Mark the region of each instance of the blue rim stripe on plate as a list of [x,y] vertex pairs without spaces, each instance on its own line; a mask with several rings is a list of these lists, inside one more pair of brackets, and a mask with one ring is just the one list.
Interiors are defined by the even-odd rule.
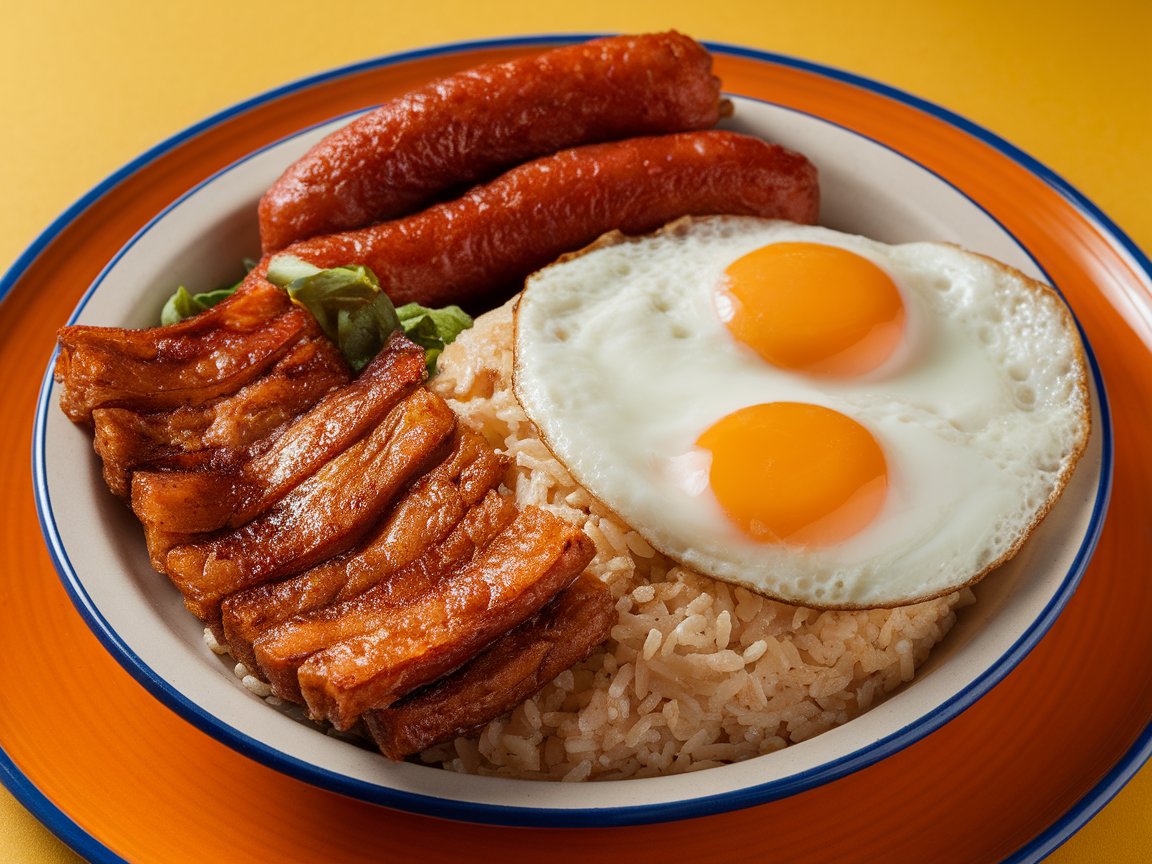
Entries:
[[1108,239],[1117,243],[1134,259],[1135,266],[1152,286],[1152,260],[1100,209],[1058,174],[1036,159],[1004,139],[961,115],[900,89],[852,73],[791,56],[720,42],[703,42],[711,51],[743,57],[795,68],[865,89],[910,106],[960,129],[1023,166],[1050,186],[1091,221],[1097,222]]
[[[1043,276],[1047,283],[1064,301],[1068,305],[1063,293],[1027,247],[1023,245],[1007,227],[986,208],[953,182],[936,171],[916,161],[890,145],[873,137],[829,120],[814,113],[772,102],[769,100],[737,94],[740,98],[769,105],[794,113],[803,115],[835,127],[856,137],[864,139],[915,165],[949,187],[982,213],[990,221],[997,225],[1005,235],[1011,238],[1018,248],[1032,263]],[[1083,343],[1088,344],[1078,321],[1073,313]]]
[[10,758],[6,752],[0,749],[0,781],[25,808],[51,831],[54,835],[91,864],[129,864],[124,859],[110,850],[82,828],[39,790]]
[[[1094,549],[1110,489],[1111,452],[1110,427],[1101,378],[1090,356],[1102,406],[1106,474],[1102,475],[1101,495],[1093,510],[1093,526],[1060,590],[1025,633],[981,677],[959,693],[946,708],[844,757],[782,780],[681,802],[641,805],[611,811],[513,807],[425,798],[349,778],[297,759],[244,734],[186,699],[132,651],[95,607],[71,564],[57,534],[46,483],[41,483],[45,466],[44,427],[49,411],[50,375],[45,374],[34,436],[37,499],[42,529],[54,562],[70,595],[88,624],[122,666],[146,689],[189,722],[244,754],[290,776],[344,794],[405,810],[489,824],[568,825],[635,824],[695,817],[756,805],[815,787],[871,765],[935,731],[971,705],[999,681],[1035,646],[1070,598]],[[269,148],[272,143],[219,170],[173,202],[133,235],[101,272],[79,302],[68,322],[73,323],[112,268],[158,220],[197,190]]]
[[405,811],[476,823],[525,827],[616,827],[701,817],[767,803],[828,783],[887,758],[945,725],[977,701],[1014,668],[1042,638],[1075,591],[1099,539],[1111,489],[1113,453],[1110,414],[1101,377],[1089,344],[1084,344],[1099,396],[1102,442],[1102,468],[1089,529],[1059,590],[1030,627],[981,677],[965,688],[943,709],[853,753],[785,779],[710,796],[675,802],[611,809],[548,809],[451,801],[388,788],[343,776],[292,757],[234,729],[187,699],[159,676],[124,642],[93,605],[73,569],[55,527],[45,473],[44,429],[51,405],[52,363],[45,375],[35,421],[34,442],[34,480],[39,519],[48,551],[70,596],[84,620],[117,661],[132,677],[182,718],[246,756],[290,776],[331,791]]
[[[118,183],[190,138],[252,108],[297,91],[358,72],[445,53],[500,47],[544,47],[589,39],[601,34],[575,34],[473,41],[435,46],[346,66],[288,84],[224,110],[157,145],[110,176],[57,218],[31,245],[0,280],[0,299],[6,296],[21,274],[70,223]],[[977,700],[1040,640],[1076,587],[1098,539],[1111,482],[1112,446],[1106,398],[1095,359],[1088,353],[1100,399],[1105,429],[1102,480],[1094,507],[1092,526],[1060,591],[1032,627],[983,678],[961,693],[946,717],[903,728],[875,746],[885,752],[863,764],[855,764],[855,753],[833,764],[834,775],[820,769],[820,783],[844,775],[881,759],[943,725]],[[1145,276],[1152,270],[1148,258],[1111,220],[1059,176],[1023,152],[970,121],[908,93],[853,74],[782,55],[720,43],[705,43],[711,50],[804,70],[884,95],[958,127],[1027,168],[1103,229],[1102,233],[1128,253]],[[1152,753],[1152,730],[1150,726],[1108,775],[1066,815],[1007,860],[1019,864],[1040,860],[1079,828],[1108,801]],[[721,810],[736,809],[790,795],[813,784],[801,774],[766,798],[760,786],[686,803],[654,805],[660,816],[607,821],[603,810],[574,811],[589,818],[575,823],[600,826],[696,817]],[[461,803],[447,809],[443,800],[395,792],[405,797],[405,803],[369,798],[393,807],[472,821],[537,826],[548,823],[558,811]],[[1,750],[0,780],[65,842],[92,858],[92,846],[83,839],[95,841],[37,790]],[[43,472],[43,428],[50,375],[45,380],[37,413],[33,458],[38,511],[48,548],[58,569],[71,571],[62,549],[49,537],[50,511]],[[137,681],[158,696],[154,688],[164,683],[139,668],[144,664],[102,626],[98,614],[78,595],[66,577],[65,584],[88,624]],[[268,747],[233,731],[232,747],[267,764]],[[272,750],[285,773],[308,780],[317,769],[307,764],[308,778],[296,773],[297,760]],[[347,786],[367,786],[378,793],[380,787],[340,778],[340,785],[317,784],[354,797],[365,797]],[[176,712],[204,730],[205,726],[186,712],[194,709],[170,704]],[[524,816],[513,821],[490,814],[507,810]],[[413,807],[413,798],[436,806]],[[996,680],[981,687],[994,672]],[[101,845],[100,862],[108,860]]]

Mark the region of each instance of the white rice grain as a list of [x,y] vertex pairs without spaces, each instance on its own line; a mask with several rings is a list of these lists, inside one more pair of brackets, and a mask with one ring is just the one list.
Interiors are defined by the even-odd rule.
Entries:
[[663,556],[574,482],[539,439],[511,392],[511,310],[506,307],[482,317],[443,352],[432,388],[447,399],[463,421],[502,446],[514,463],[504,483],[519,503],[539,505],[585,530],[597,548],[590,571],[611,586],[619,617],[608,641],[587,660],[564,672],[515,712],[486,725],[477,738],[460,740],[422,754],[429,763],[460,772],[572,782],[654,776],[700,770],[776,751],[850,720],[915,674],[915,668],[955,622],[955,610],[976,600],[970,589],[906,609],[824,612],[782,604],[691,572]]

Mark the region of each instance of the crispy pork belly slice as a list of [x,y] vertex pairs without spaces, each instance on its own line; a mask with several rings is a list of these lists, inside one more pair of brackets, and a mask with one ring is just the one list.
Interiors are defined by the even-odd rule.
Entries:
[[390,503],[411,477],[424,470],[448,439],[455,427],[455,416],[445,401],[420,387],[397,407],[369,434],[321,467],[265,514],[239,528],[198,541],[174,546],[163,557],[163,570],[183,593],[186,607],[223,637],[220,621],[220,601],[230,593],[303,570],[355,546],[378,522]]
[[102,459],[104,480],[112,493],[126,501],[130,499],[132,471],[140,465],[179,453],[203,451],[202,439],[211,422],[212,407],[181,408],[171,411],[154,413],[145,413],[123,408],[98,408],[93,410],[91,416],[95,428],[94,449]]
[[511,496],[503,496],[492,490],[460,520],[451,533],[406,566],[364,593],[287,620],[264,634],[253,646],[257,666],[263,678],[271,684],[277,696],[303,704],[297,676],[300,665],[316,652],[338,643],[373,632],[390,614],[388,610],[409,604],[429,594],[451,573],[472,559],[477,552],[486,548],[518,515]]
[[61,408],[73,422],[91,423],[91,410],[104,406],[125,407],[140,411],[168,410],[187,405],[200,405],[222,395],[234,393],[269,367],[315,323],[307,311],[292,306],[285,293],[263,279],[250,279],[235,294],[202,313],[173,325],[139,330],[75,325],[63,328],[58,332],[59,353],[55,369],[55,380],[62,385]]
[[344,554],[296,576],[241,591],[225,599],[222,609],[224,635],[234,657],[260,675],[251,644],[269,629],[292,617],[355,595],[390,576],[420,556],[429,546],[442,540],[472,506],[500,482],[508,464],[479,434],[458,426],[452,453],[441,463],[415,482],[378,529],[361,548]]
[[348,383],[351,372],[336,346],[316,328],[316,332],[301,339],[264,375],[234,393],[199,407],[183,406],[170,411],[145,413],[123,408],[98,408],[91,412],[95,430],[94,447],[103,460],[104,479],[113,493],[127,500],[130,496],[132,471],[162,459],[164,467],[174,466],[179,458],[189,462],[189,454],[204,455],[203,462],[218,467],[240,459],[252,446],[269,438],[288,421],[312,407],[328,391]]
[[262,513],[303,480],[369,430],[426,378],[425,351],[400,334],[394,334],[385,348],[368,365],[354,382],[328,395],[284,430],[266,451],[242,463],[235,470],[164,471],[136,471],[132,481],[131,494],[132,508],[147,530],[189,535],[240,526]]
[[583,570],[594,555],[594,544],[583,532],[545,511],[530,506],[480,554],[442,580],[432,591],[401,607],[385,605],[375,611],[372,631],[318,652],[302,664],[297,677],[312,719],[328,719],[339,729],[348,729],[366,709],[384,707],[461,665],[492,642],[536,613]]
[[460,736],[468,736],[535,694],[562,671],[587,658],[608,635],[619,618],[608,586],[586,572],[535,616],[514,629],[456,672],[386,708],[366,711],[363,716],[369,732],[385,756],[397,760]]
[[[467,511],[487,496],[502,480],[508,468],[508,458],[496,452],[482,436],[472,430],[459,429],[452,452],[444,461],[415,484],[389,520],[380,539],[382,551],[385,556],[383,573],[393,571],[416,559],[428,546],[444,537]],[[380,581],[382,575],[375,562],[363,562],[367,565],[348,570],[348,579],[334,599],[340,601],[355,596]],[[435,541],[423,541],[417,524],[434,533]]]

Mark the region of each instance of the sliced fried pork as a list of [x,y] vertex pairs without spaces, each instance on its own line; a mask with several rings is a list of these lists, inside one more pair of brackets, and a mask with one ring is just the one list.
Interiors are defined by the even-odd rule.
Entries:
[[485,549],[518,515],[513,500],[493,490],[464,516],[447,537],[432,546],[416,559],[370,589],[356,596],[290,619],[270,630],[254,643],[254,655],[262,676],[271,684],[277,696],[303,704],[297,676],[299,666],[313,654],[335,644],[373,632],[393,614],[389,611],[423,598],[435,591],[446,576],[472,559],[477,551]]
[[588,657],[599,643],[607,638],[618,617],[609,588],[586,572],[535,616],[507,634],[456,672],[384,709],[369,710],[363,715],[370,734],[384,754],[395,761],[460,736],[475,734],[486,723],[512,709],[544,687],[563,670]]
[[131,506],[148,533],[196,534],[242,525],[268,509],[287,492],[373,427],[426,377],[425,351],[398,332],[352,383],[329,394],[307,413],[297,418],[265,451],[232,470],[166,471],[137,471],[132,479]]
[[397,406],[371,433],[322,466],[263,515],[236,529],[194,542],[174,546],[162,554],[150,548],[150,554],[183,593],[186,606],[223,638],[220,622],[220,600],[233,592],[303,570],[355,546],[376,525],[397,493],[416,474],[426,468],[452,434],[456,418],[446,402],[420,387]]
[[91,410],[101,407],[125,407],[140,411],[157,411],[204,403],[237,390],[260,375],[315,325],[309,312],[291,305],[285,293],[262,279],[246,282],[245,288],[200,314],[173,325],[139,330],[75,325],[63,328],[57,333],[60,350],[55,367],[55,378],[62,386],[61,407],[73,422],[91,423]]
[[256,442],[271,444],[273,433],[294,417],[312,407],[325,393],[350,381],[350,371],[335,345],[318,330],[302,338],[262,376],[234,393],[199,407],[180,407],[169,411],[144,413],[124,408],[99,408],[92,411],[96,452],[102,457],[104,478],[112,492],[127,500],[131,492],[131,474],[137,467],[165,459],[175,468],[174,457],[194,454],[207,454],[206,463],[223,466],[242,457]]
[[486,646],[536,613],[583,570],[594,555],[594,544],[583,532],[545,511],[530,506],[480,554],[442,580],[432,591],[401,607],[382,604],[371,631],[318,652],[300,666],[298,680],[312,718],[329,720],[339,729],[347,729],[368,708],[385,707],[404,695],[461,665]]
[[222,606],[224,636],[234,657],[259,674],[251,643],[273,627],[294,616],[358,594],[415,560],[431,545],[442,541],[470,508],[499,483],[507,464],[480,435],[459,427],[450,456],[414,483],[375,534],[359,549],[346,553],[287,580],[257,586],[227,597]]
[[[419,385],[426,376],[424,351],[398,333],[354,381],[337,348],[322,335],[314,318],[265,280],[265,260],[230,298],[179,324],[143,330],[74,326],[61,329],[55,375],[61,386],[61,407],[73,422],[92,424],[109,488],[129,502],[143,523],[152,564],[181,590],[186,604],[245,665],[269,679],[278,693],[306,705],[311,716],[346,730],[369,708],[371,728],[383,751],[396,758],[508,710],[603,639],[613,609],[610,596],[597,580],[578,585],[550,604],[585,569],[595,550],[586,534],[537,507],[518,512],[510,496],[496,491],[508,464],[478,433],[456,429],[456,417],[445,401]],[[395,707],[388,707],[422,686],[428,689]],[[428,686],[471,661],[466,670]]]

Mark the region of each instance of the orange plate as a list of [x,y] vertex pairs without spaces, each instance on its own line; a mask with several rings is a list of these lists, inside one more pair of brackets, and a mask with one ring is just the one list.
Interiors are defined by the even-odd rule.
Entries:
[[[1094,559],[1070,604],[1035,650],[1000,685],[954,721],[911,747],[843,779],[786,799],[736,812],[670,824],[604,829],[512,829],[444,823],[344,798],[279,774],[203,734],[160,704],[124,671],[87,628],[56,575],[37,525],[28,455],[37,395],[56,332],[93,279],[131,235],[182,193],[243,155],[310,124],[390,98],[437,75],[538,50],[556,39],[522,39],[413,53],[341,70],[236,107],[144,155],[78,202],[16,264],[0,285],[5,298],[0,343],[6,385],[0,392],[1,480],[12,501],[3,525],[0,626],[10,650],[0,672],[0,779],[48,826],[90,861],[200,862],[217,852],[232,862],[499,860],[537,855],[547,843],[549,860],[709,861],[966,862],[1039,860],[1101,807],[1148,757],[1152,703],[1152,629],[1145,624],[1152,615],[1152,534],[1144,525],[1152,496],[1152,455],[1139,443],[1152,422],[1152,296],[1147,259],[1096,209],[1041,166],[987,133],[933,106],[852,76],[759,52],[716,46],[716,69],[727,89],[814,114],[880,141],[941,175],[979,203],[1021,241],[1068,299],[1096,351],[1113,407],[1116,470],[1112,506]],[[1099,634],[1121,634],[1124,650],[1115,652]]]

